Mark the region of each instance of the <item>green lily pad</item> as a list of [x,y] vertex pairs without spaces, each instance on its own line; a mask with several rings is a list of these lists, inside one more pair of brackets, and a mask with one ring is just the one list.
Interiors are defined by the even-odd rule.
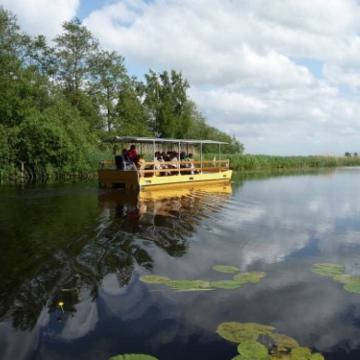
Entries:
[[170,280],[165,284],[174,290],[181,291],[193,291],[210,290],[214,290],[211,286],[209,281],[199,280]]
[[234,266],[224,265],[215,265],[214,267],[213,265],[213,270],[218,271],[216,272],[227,273],[232,273],[239,272],[240,270],[240,269]]
[[235,281],[239,283],[239,284],[254,283],[258,283],[260,282],[262,278],[266,276],[266,273],[264,272],[247,272],[243,273],[240,273],[234,276],[233,279]]
[[265,360],[269,359],[268,350],[265,346],[260,343],[256,341],[244,341],[240,343],[238,347],[238,351],[244,360]]
[[279,352],[287,352],[288,350],[296,348],[300,346],[297,341],[289,336],[282,334],[277,333],[273,333],[268,336],[274,341],[274,342]]
[[150,284],[165,284],[170,281],[170,278],[164,276],[156,275],[142,275],[144,276],[140,276],[140,281]]
[[313,355],[312,353],[310,360],[325,360],[324,356],[322,354],[318,353],[314,353]]
[[214,288],[221,289],[234,289],[239,288],[243,286],[244,285],[234,280],[221,280],[219,281],[214,281],[210,282],[210,286]]
[[300,347],[293,349],[291,352],[289,360],[324,360],[324,358],[320,353],[316,353],[312,354],[310,349],[309,349],[305,347]]
[[111,360],[158,360],[156,357],[144,354],[123,354],[115,356],[114,356],[108,359]]
[[336,275],[333,277],[333,281],[334,280],[343,284],[348,284],[346,283],[350,282],[353,277],[353,276],[346,274],[339,274],[341,275]]
[[345,283],[344,288],[348,292],[360,294],[360,277],[358,276],[351,276],[351,278]]
[[341,264],[325,263],[318,263],[313,265],[313,267],[312,271],[317,274],[323,276],[329,277],[333,277],[337,275],[340,275],[344,273],[344,266],[340,265]]
[[224,322],[219,325],[217,329],[217,333],[222,337],[227,340],[236,343],[240,343],[244,341],[256,341],[260,335],[265,335],[269,336],[273,332],[274,328],[271,326],[263,325],[255,323],[250,323],[228,322]]

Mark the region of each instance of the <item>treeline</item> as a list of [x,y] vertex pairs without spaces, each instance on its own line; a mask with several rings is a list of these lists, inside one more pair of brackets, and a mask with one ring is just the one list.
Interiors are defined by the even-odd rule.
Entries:
[[57,36],[52,43],[48,43],[44,36],[31,37],[21,31],[14,16],[0,6],[0,177],[10,173],[23,162],[28,170],[34,174],[41,172],[46,174],[57,173],[84,173],[94,170],[101,153],[109,150],[102,144],[102,139],[110,134],[115,135],[129,135],[208,139],[225,141],[231,144],[223,151],[242,153],[243,145],[237,140],[209,125],[188,96],[187,92],[189,85],[180,72],[175,71],[158,73],[150,70],[145,76],[143,81],[129,75],[124,64],[124,58],[116,52],[103,49],[88,29],[77,19],[64,23],[62,33]]

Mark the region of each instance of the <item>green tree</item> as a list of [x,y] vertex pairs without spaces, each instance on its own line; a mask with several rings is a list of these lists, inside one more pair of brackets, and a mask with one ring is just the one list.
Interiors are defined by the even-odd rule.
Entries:
[[114,125],[115,115],[115,108],[119,93],[128,77],[124,63],[124,58],[115,52],[104,51],[100,50],[90,61],[92,73],[91,94],[95,96],[97,104],[105,114],[105,122],[104,122],[109,133]]
[[98,48],[98,43],[91,33],[86,27],[82,25],[78,18],[63,24],[63,33],[55,38],[56,48],[55,52],[58,60],[57,65],[57,76],[64,89],[66,95],[74,105],[78,105],[79,101],[78,96],[87,86],[86,82],[89,78],[91,73],[91,64],[92,60],[95,55]]
[[189,85],[187,81],[183,79],[182,74],[172,70],[170,74],[166,71],[158,75],[150,70],[149,74],[145,74],[145,99],[144,103],[147,109],[154,133],[160,134],[161,137],[178,137],[182,138],[191,125],[191,117],[190,108],[188,104],[187,91]]
[[147,136],[151,136],[149,120],[144,107],[141,101],[141,86],[139,89],[139,84],[135,79],[131,79],[124,83],[123,86],[118,95],[118,101],[116,107],[116,117],[117,115],[116,127],[117,133],[121,135]]

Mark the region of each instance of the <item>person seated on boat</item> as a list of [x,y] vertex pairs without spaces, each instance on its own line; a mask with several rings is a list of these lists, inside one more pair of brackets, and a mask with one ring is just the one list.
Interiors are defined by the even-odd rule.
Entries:
[[[163,155],[162,154],[157,158],[159,165],[159,169],[164,170],[169,169],[169,166],[164,159]],[[164,176],[171,175],[171,172],[165,171],[161,171],[160,174],[160,176]]]
[[127,170],[127,167],[130,162],[128,155],[127,149],[123,149],[121,155],[116,155],[115,157],[115,161],[116,169],[119,170]]
[[[178,153],[176,152],[171,152],[170,156],[170,160],[168,161],[170,161],[169,168],[173,169],[177,169],[178,167],[178,160],[179,162]],[[175,174],[175,172],[172,173]]]
[[158,176],[162,173],[160,172],[155,170],[160,170],[161,168],[161,163],[160,165],[161,158],[162,160],[161,154],[158,150],[156,153],[155,151],[154,159],[154,163],[153,168],[155,171],[155,176]]
[[186,158],[186,159],[184,160],[188,162],[187,167],[191,169],[191,175],[194,175],[195,171],[194,169],[195,169],[193,157],[193,154],[191,153],[189,153]]
[[158,160],[158,159],[161,155],[162,154],[158,151],[157,150],[154,154],[154,162]]
[[135,145],[131,145],[131,146],[128,152],[128,157],[131,161],[135,163],[138,158],[138,156]]
[[[181,152],[180,155],[180,161],[183,162],[184,162],[186,157],[186,153],[185,152]],[[181,164],[181,167],[185,167],[186,164]]]
[[136,167],[139,172],[140,177],[144,176],[144,174],[143,170],[145,170],[146,161],[145,160],[144,155],[140,154],[141,155],[138,155],[135,163],[136,165]]

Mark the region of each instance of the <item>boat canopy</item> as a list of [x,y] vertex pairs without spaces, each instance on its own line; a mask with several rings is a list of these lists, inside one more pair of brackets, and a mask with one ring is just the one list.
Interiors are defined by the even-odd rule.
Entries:
[[144,137],[126,136],[113,136],[113,137],[105,139],[104,142],[109,143],[147,143],[151,144],[158,143],[172,143],[177,144],[181,143],[190,144],[229,144],[225,142],[210,140],[206,140],[184,139],[179,139],[157,138]]

